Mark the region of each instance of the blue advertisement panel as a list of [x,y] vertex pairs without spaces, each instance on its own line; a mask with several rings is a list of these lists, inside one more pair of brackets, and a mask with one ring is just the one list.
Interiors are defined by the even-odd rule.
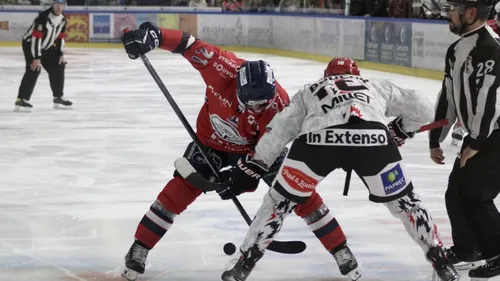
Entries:
[[412,35],[412,27],[410,22],[393,22],[375,21],[367,20],[365,30],[365,59],[372,62],[397,65],[411,67]]
[[113,32],[113,14],[105,14],[90,14],[90,42],[108,42],[112,36]]

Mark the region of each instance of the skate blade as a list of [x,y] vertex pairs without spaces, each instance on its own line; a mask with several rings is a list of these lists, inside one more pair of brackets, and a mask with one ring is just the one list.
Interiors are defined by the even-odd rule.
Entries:
[[19,106],[15,106],[14,111],[14,112],[27,113],[31,112],[31,108],[27,107]]
[[358,280],[361,276],[360,272],[359,272],[358,268],[355,269],[346,274],[352,281],[354,281]]
[[462,262],[454,265],[456,270],[460,271],[471,270],[479,267],[485,264],[487,262],[484,260],[479,260],[481,261],[469,262]]
[[60,104],[54,104],[53,107],[54,109],[69,110],[73,109],[72,106],[67,106]]
[[139,273],[133,270],[127,268],[122,272],[121,276],[130,281],[135,281],[137,278],[139,274]]

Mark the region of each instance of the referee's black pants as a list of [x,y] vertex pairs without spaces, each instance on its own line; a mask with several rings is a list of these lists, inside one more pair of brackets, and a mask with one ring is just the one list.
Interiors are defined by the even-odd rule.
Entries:
[[[477,249],[483,254],[483,258],[490,258],[500,254],[500,214],[493,201],[500,192],[500,130],[495,130],[483,144],[478,153],[467,161],[466,166],[460,169],[460,159],[456,159],[449,179],[448,188],[445,195],[447,211],[451,224],[455,252],[460,259],[465,260]],[[461,152],[467,147],[470,140],[468,135],[462,145]]]
[[[51,88],[53,93],[53,97],[63,97],[65,63],[60,65],[59,64],[59,60],[60,56],[54,47],[50,47],[48,50],[42,51],[41,64],[48,74]],[[26,65],[25,73],[22,79],[19,89],[18,98],[30,100],[32,94],[38,78],[40,71],[32,71],[30,67],[34,59],[31,50],[31,42],[22,41],[22,47],[25,59]]]

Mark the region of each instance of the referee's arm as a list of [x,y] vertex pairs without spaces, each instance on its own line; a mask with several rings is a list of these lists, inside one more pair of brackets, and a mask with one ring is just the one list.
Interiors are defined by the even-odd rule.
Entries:
[[443,119],[448,119],[448,125],[446,126],[430,130],[429,135],[429,148],[431,149],[440,147],[440,143],[446,138],[451,127],[456,120],[456,116],[454,106],[452,102],[450,103],[453,99],[453,85],[451,73],[450,60],[449,58],[451,57],[454,51],[454,44],[448,49],[445,61],[445,73],[442,85],[441,91],[439,92],[435,108],[435,114],[434,121],[439,121]]
[[31,52],[34,59],[41,59],[42,55],[41,44],[43,40],[44,35],[46,31],[46,23],[47,19],[46,18],[45,13],[41,12],[34,21],[34,25],[32,33],[31,48]]
[[480,87],[477,92],[477,100],[476,104],[471,104],[474,108],[473,112],[471,129],[470,135],[471,139],[469,145],[470,148],[474,150],[479,150],[484,141],[486,140],[493,131],[500,115],[500,46],[491,52],[483,52],[480,54],[484,54],[484,58],[479,57],[478,61],[474,66],[474,72],[477,78],[482,79],[478,84]]

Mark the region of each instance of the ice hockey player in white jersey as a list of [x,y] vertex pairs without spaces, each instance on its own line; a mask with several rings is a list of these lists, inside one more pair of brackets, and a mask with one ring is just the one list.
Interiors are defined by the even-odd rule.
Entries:
[[[398,147],[421,126],[433,120],[433,104],[422,95],[412,90],[401,88],[388,81],[379,81],[361,77],[354,61],[349,58],[334,58],[328,66],[323,78],[314,83],[306,85],[293,97],[289,106],[275,116],[268,126],[266,132],[257,144],[254,155],[249,155],[241,160],[233,171],[228,189],[241,185],[255,184],[287,144],[293,140],[290,150],[277,175],[272,187],[266,195],[240,249],[241,257],[233,267],[222,274],[222,281],[245,281],[269,244],[279,232],[284,220],[297,204],[307,199],[323,179],[335,169],[353,170],[362,179],[369,191],[370,201],[384,204],[395,217],[401,219],[408,233],[423,250],[426,258],[431,263],[440,279],[446,281],[458,280],[459,276],[444,254],[436,226],[429,212],[423,205],[417,194],[413,193],[413,185],[405,169]],[[386,117],[397,117],[386,126]]]

